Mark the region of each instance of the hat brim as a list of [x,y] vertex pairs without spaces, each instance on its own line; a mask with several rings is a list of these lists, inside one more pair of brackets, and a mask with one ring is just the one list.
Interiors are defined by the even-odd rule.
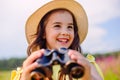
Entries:
[[75,17],[77,23],[78,29],[78,33],[80,38],[80,42],[81,44],[84,40],[87,34],[88,30],[88,21],[87,16],[83,8],[80,4],[73,0],[56,0],[52,1],[46,4],[40,8],[29,17],[26,23],[26,29],[25,27],[26,36],[28,43],[29,44],[30,44],[34,41],[35,37],[30,37],[36,33],[38,25],[42,18],[45,14],[52,10],[61,8],[66,9],[72,12]]

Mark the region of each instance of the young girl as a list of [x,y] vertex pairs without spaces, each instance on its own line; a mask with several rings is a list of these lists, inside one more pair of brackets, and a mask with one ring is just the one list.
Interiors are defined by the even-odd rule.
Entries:
[[[103,80],[103,77],[100,70],[96,64],[93,56],[89,55],[88,54],[87,58],[83,56],[80,45],[84,40],[87,34],[88,26],[87,17],[85,12],[81,5],[76,2],[73,0],[55,0],[48,3],[40,8],[34,13],[31,15],[26,24],[26,34],[27,40],[29,44],[28,49],[28,56],[26,60],[24,62],[22,68],[20,68],[15,72],[14,70],[12,74],[11,80],[31,80],[31,75],[30,75],[33,70],[39,67],[38,63],[34,61],[37,59],[42,57],[45,51],[45,49],[50,49],[48,50],[63,48],[61,47],[67,48],[69,49],[68,53],[65,53],[69,55],[70,59],[81,65],[85,68],[84,76],[78,80]],[[64,80],[61,78],[59,78],[59,76],[56,77],[53,72],[53,80],[59,80],[57,79]],[[58,71],[59,73],[59,69],[57,68],[56,67],[56,71],[52,71],[54,72]],[[68,77],[65,77],[66,80],[69,80]],[[47,77],[45,80],[49,80]]]

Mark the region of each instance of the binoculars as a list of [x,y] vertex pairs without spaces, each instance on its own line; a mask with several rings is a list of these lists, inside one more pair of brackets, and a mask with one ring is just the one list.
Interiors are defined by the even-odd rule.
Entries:
[[35,62],[37,62],[39,64],[39,68],[37,68],[31,72],[31,80],[45,80],[45,78],[49,78],[49,80],[53,80],[52,77],[53,72],[52,67],[54,65],[59,64],[61,66],[61,70],[64,70],[63,73],[64,71],[63,75],[69,75],[73,78],[77,79],[82,77],[84,74],[84,67],[78,64],[74,61],[72,61],[69,57],[67,53],[68,53],[69,49],[65,48],[62,48],[58,49],[50,50],[46,49],[45,52],[42,57],[37,59]]

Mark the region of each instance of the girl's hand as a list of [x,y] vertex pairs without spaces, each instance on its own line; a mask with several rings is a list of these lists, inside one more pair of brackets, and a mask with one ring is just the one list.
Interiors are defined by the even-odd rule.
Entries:
[[44,49],[42,49],[37,51],[36,51],[31,54],[23,63],[23,71],[21,77],[21,79],[19,80],[31,80],[30,77],[30,75],[31,71],[38,67],[38,63],[34,62],[34,61],[42,56],[44,52]]
[[71,59],[75,61],[79,64],[85,68],[85,70],[84,74],[82,78],[82,80],[102,80],[102,79],[96,69],[94,65],[89,62],[84,56],[77,51],[73,50],[69,50],[68,54]]
[[76,61],[76,62],[85,68],[85,70],[84,74],[82,78],[82,80],[91,80],[91,74],[90,76],[91,73],[90,64],[86,58],[81,54],[78,52],[74,50],[69,50],[68,54],[72,60]]

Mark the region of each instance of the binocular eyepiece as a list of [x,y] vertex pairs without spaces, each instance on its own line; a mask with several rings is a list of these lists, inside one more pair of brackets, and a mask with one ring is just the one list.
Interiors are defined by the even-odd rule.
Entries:
[[68,53],[68,49],[64,48],[59,48],[61,49],[56,50],[58,49],[50,50],[46,49],[45,52],[42,57],[37,59],[36,61],[39,65],[39,68],[37,68],[31,72],[31,80],[45,80],[45,78],[49,78],[49,80],[53,80],[52,77],[53,72],[52,67],[54,65],[59,64],[61,66],[61,70],[63,73],[63,75],[69,75],[73,78],[77,79],[82,77],[84,74],[84,67],[78,64],[74,61],[72,61],[69,57],[67,53]]

